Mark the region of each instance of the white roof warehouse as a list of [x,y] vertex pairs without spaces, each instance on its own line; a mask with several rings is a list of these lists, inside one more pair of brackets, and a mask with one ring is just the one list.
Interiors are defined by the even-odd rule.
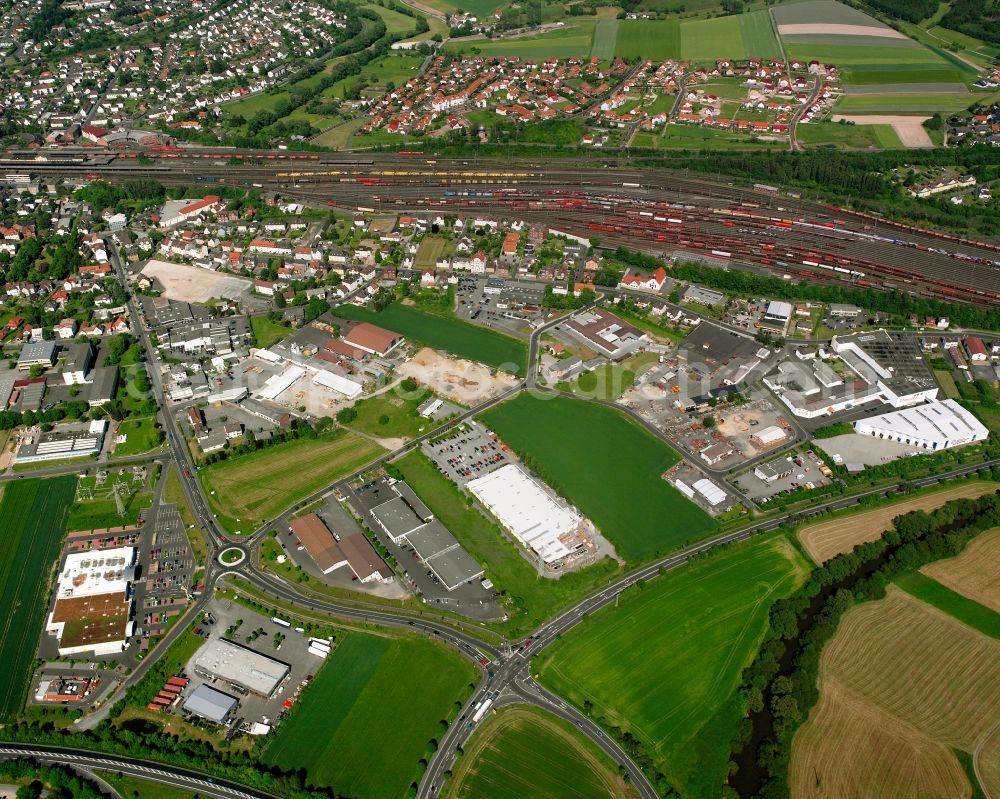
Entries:
[[546,564],[561,560],[579,549],[586,541],[583,532],[584,519],[572,510],[557,503],[543,487],[517,464],[509,464],[467,483],[466,487],[501,523],[521,543],[535,552]]

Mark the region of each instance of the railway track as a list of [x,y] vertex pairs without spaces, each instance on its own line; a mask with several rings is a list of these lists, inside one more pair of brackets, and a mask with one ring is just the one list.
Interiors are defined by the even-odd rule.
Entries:
[[420,152],[329,157],[315,153],[162,149],[148,163],[130,154],[78,150],[61,152],[50,161],[29,161],[22,152],[0,160],[0,172],[20,167],[33,173],[111,179],[150,177],[166,185],[242,186],[280,191],[293,199],[355,211],[501,215],[552,225],[581,236],[649,252],[687,252],[728,262],[740,262],[791,278],[912,292],[918,295],[1000,306],[1000,247],[890,224],[862,214],[674,172],[633,170],[615,159],[599,170],[591,162],[436,158]]

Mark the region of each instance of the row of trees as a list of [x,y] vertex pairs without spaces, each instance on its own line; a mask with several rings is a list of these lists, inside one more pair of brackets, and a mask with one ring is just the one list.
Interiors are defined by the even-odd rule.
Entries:
[[945,317],[951,320],[952,325],[969,328],[1000,331],[1000,310],[963,303],[951,303],[938,300],[918,297],[898,291],[869,291],[849,285],[824,285],[800,282],[786,281],[776,276],[734,270],[729,271],[693,263],[681,263],[671,268],[671,276],[679,280],[698,283],[728,293],[749,296],[765,296],[776,299],[809,300],[827,303],[840,303],[855,304],[868,310],[885,312],[905,320],[912,315],[922,320],[928,317]]
[[51,799],[104,799],[104,793],[92,782],[84,779],[69,767],[58,765],[43,765],[28,759],[18,759],[0,761],[0,776],[4,781],[17,784],[22,783],[16,792],[16,799],[38,799],[44,794]]
[[[817,682],[823,648],[836,631],[841,616],[856,603],[884,598],[887,585],[902,574],[909,573],[930,562],[957,555],[974,536],[1000,523],[1000,492],[975,499],[957,499],[932,512],[915,511],[895,519],[894,527],[879,539],[856,547],[854,551],[835,557],[813,571],[806,583],[791,596],[774,603],[769,614],[769,630],[754,662],[744,670],[739,698],[749,712],[733,740],[734,762],[747,762],[752,756],[763,773],[756,795],[762,799],[784,799],[789,796],[788,772],[793,736],[819,698]],[[761,716],[768,733],[753,751],[742,751]]]

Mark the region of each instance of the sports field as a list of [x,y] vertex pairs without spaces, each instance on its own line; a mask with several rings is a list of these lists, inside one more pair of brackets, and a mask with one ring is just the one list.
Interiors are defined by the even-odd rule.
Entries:
[[342,795],[366,799],[404,796],[409,785],[418,778],[418,761],[425,756],[430,739],[439,739],[443,732],[438,722],[451,716],[454,702],[464,698],[466,687],[477,679],[474,667],[439,644],[414,638],[391,638],[352,632],[344,636],[262,754],[265,763],[289,770],[306,769],[310,781]]
[[301,438],[199,468],[198,475],[207,493],[209,502],[221,523],[230,531],[248,533],[267,520],[276,517],[293,504],[355,470],[372,460],[383,451],[377,444],[341,429],[327,433],[316,439]]
[[[885,599],[860,605],[847,612],[823,653],[820,674],[821,702],[795,737],[790,776],[793,796],[812,797],[858,796],[899,797],[908,796],[937,797],[969,796],[968,781],[957,777],[957,760],[945,746],[972,753],[992,734],[1000,720],[1000,644],[895,587],[890,587]],[[863,727],[878,735],[857,735],[850,716],[869,719]],[[889,734],[901,724],[906,728],[900,735]],[[865,790],[851,790],[852,783],[860,783]],[[887,765],[896,759],[897,767]]]
[[785,538],[774,538],[730,547],[625,592],[617,603],[596,613],[540,654],[534,666],[544,684],[582,708],[587,701],[593,704],[592,716],[603,724],[613,724],[633,733],[683,797],[717,797],[726,773],[731,737],[744,711],[734,693],[744,667],[752,660],[765,630],[769,605],[794,590],[807,575],[807,564]]
[[705,537],[715,526],[714,520],[659,476],[678,460],[677,454],[661,441],[613,408],[559,396],[522,394],[484,413],[482,420],[522,457],[550,486],[576,506],[611,540],[620,556],[634,563]]
[[443,52],[448,53],[464,52],[491,56],[518,57],[530,59],[585,57],[590,53],[593,45],[596,23],[592,21],[573,21],[564,27],[536,35],[493,40],[483,39],[476,39],[464,41],[448,41],[443,48]]
[[3,664],[3,678],[0,682],[0,722],[9,722],[21,709],[39,640],[49,585],[48,576],[58,555],[61,540],[76,486],[76,477],[68,476],[44,480],[26,479],[9,483],[4,491],[0,506],[3,534],[0,539],[0,660]]
[[587,568],[566,573],[557,580],[541,578],[534,567],[523,557],[516,544],[509,540],[494,522],[469,504],[468,495],[462,493],[422,452],[413,452],[396,462],[408,483],[476,561],[483,565],[489,578],[506,593],[512,604],[509,610],[510,619],[504,628],[507,635],[529,631],[576,599],[597,589],[619,573],[618,565],[609,557]]
[[627,59],[633,58],[658,60],[677,59],[681,57],[681,28],[678,20],[625,20],[620,23],[617,34],[617,40],[614,50],[614,56]]
[[981,605],[1000,613],[1000,529],[994,529],[981,534],[972,540],[958,556],[949,559],[937,561],[927,565],[921,571],[934,580]]
[[537,708],[525,705],[505,707],[487,718],[464,749],[465,753],[453,769],[454,775],[443,794],[448,799],[623,799],[635,796],[635,791],[621,780],[607,757],[574,731],[572,727]]
[[527,345],[514,338],[461,321],[455,318],[426,312],[397,302],[379,313],[369,309],[351,305],[341,305],[335,310],[336,315],[347,319],[365,321],[401,333],[409,339],[463,358],[480,362],[510,373],[524,374],[527,360]]
[[998,484],[989,482],[974,481],[868,510],[857,511],[803,527],[798,533],[799,540],[809,556],[818,565],[839,554],[850,551],[859,544],[874,540],[890,529],[894,518],[914,510],[932,510],[954,499],[978,497],[997,490]]

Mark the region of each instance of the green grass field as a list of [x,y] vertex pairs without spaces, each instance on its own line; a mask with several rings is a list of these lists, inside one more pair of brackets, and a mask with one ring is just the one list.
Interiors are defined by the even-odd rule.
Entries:
[[616,799],[635,794],[619,780],[611,760],[582,737],[567,723],[536,708],[524,705],[504,708],[486,718],[465,748],[466,753],[453,770],[454,777],[442,794],[447,799],[525,799]]
[[725,16],[709,19],[684,20],[680,25],[681,57],[686,60],[697,61],[713,61],[720,58],[746,58],[748,54],[742,33],[739,16]]
[[416,410],[424,400],[431,396],[431,391],[420,390],[416,397],[405,399],[397,396],[393,391],[356,402],[353,407],[358,413],[358,417],[347,425],[352,429],[376,437],[413,437],[437,424],[419,415]]
[[484,566],[486,574],[500,590],[506,592],[512,606],[508,611],[511,617],[505,630],[509,635],[527,632],[574,600],[598,588],[619,572],[617,564],[608,557],[586,569],[567,572],[557,580],[541,578],[536,571],[520,553],[516,544],[506,538],[498,526],[471,505],[468,495],[462,493],[422,452],[414,452],[396,462],[407,482],[477,562]]
[[273,322],[263,315],[249,317],[251,329],[254,337],[256,347],[267,348],[280,341],[291,333],[291,329],[284,325]]
[[606,364],[591,372],[583,373],[569,384],[559,384],[558,389],[566,390],[583,397],[615,401],[630,388],[636,379],[659,359],[654,353],[640,353],[626,359],[619,364]]
[[896,579],[896,583],[905,591],[916,598],[952,616],[967,625],[991,637],[1000,639],[1000,615],[992,609],[962,595],[921,572],[913,572]]
[[618,37],[621,23],[618,19],[601,19],[596,24],[590,56],[603,60],[611,60],[616,54],[616,41]]
[[263,762],[289,770],[306,769],[310,781],[342,795],[366,799],[401,798],[418,775],[418,761],[425,756],[430,739],[443,735],[439,722],[453,714],[453,703],[463,697],[467,686],[476,679],[475,667],[438,644],[413,638],[395,639],[353,632],[343,637],[291,714],[263,752]]
[[286,442],[199,468],[198,474],[213,510],[227,530],[247,533],[266,520],[276,517],[290,506],[368,463],[383,451],[377,444],[339,428],[316,439],[302,438]]
[[404,34],[412,32],[416,26],[416,20],[410,16],[402,14],[396,11],[377,5],[361,6],[374,11],[382,18],[386,25],[387,32],[392,35],[399,34]]
[[765,10],[759,10],[739,15],[740,30],[747,53],[751,56],[763,58],[780,58],[782,54],[782,49],[769,13]]
[[893,127],[887,124],[867,125],[848,125],[825,121],[800,125],[796,128],[796,135],[799,142],[812,147],[835,146],[839,148],[860,149],[880,148],[885,149],[893,149],[903,147]]
[[863,113],[930,114],[937,112],[945,114],[965,109],[974,102],[975,98],[972,94],[944,93],[916,94],[849,94],[842,97],[835,106],[835,112],[844,114]]
[[582,707],[586,701],[593,704],[592,716],[605,726],[615,725],[634,734],[681,795],[687,797],[716,797],[725,778],[732,735],[744,712],[734,693],[744,667],[752,660],[766,628],[768,608],[775,600],[790,593],[807,575],[808,565],[786,539],[776,538],[728,548],[624,593],[619,602],[596,613],[537,657],[532,669],[548,687]]
[[441,236],[427,235],[420,242],[414,261],[415,268],[420,269],[433,269],[445,250],[448,241]]
[[679,459],[676,452],[615,409],[565,397],[537,397],[523,394],[486,412],[482,418],[513,449],[527,458],[527,464],[555,489],[588,516],[614,544],[619,555],[630,561],[641,561],[704,537],[716,527],[712,519],[659,476]]
[[156,426],[156,418],[149,417],[138,419],[127,419],[122,422],[118,431],[119,435],[127,435],[125,443],[115,446],[115,456],[125,456],[145,453],[162,446],[164,439],[164,432]]
[[505,371],[523,375],[526,369],[527,351],[526,344],[511,337],[461,321],[453,317],[429,313],[397,302],[392,304],[380,313],[353,305],[341,305],[336,310],[336,314],[343,318],[368,322],[400,333],[410,339],[463,358],[480,362]]
[[872,86],[883,84],[887,86],[907,84],[962,84],[971,74],[927,47],[905,47],[870,45],[835,45],[786,43],[785,49],[789,57],[805,60],[815,59],[840,66],[841,81],[845,85]]
[[444,46],[443,53],[474,53],[489,56],[519,57],[528,59],[556,57],[556,58],[585,57],[591,52],[596,25],[595,21],[573,21],[562,28],[532,36],[495,40],[448,41]]
[[0,539],[0,607],[3,621],[0,627],[0,657],[3,663],[3,678],[0,682],[0,721],[9,722],[22,708],[42,626],[49,583],[48,577],[59,552],[61,538],[66,529],[68,510],[75,493],[76,477],[67,476],[46,480],[28,479],[12,482],[6,486],[0,505],[3,535]]
[[[113,477],[90,499],[75,498],[68,515],[67,529],[71,531],[100,529],[117,526],[136,524],[141,510],[151,505],[153,497],[152,488],[155,478],[144,486],[133,483],[130,476],[123,474],[122,478],[129,484],[130,494],[123,496],[125,515],[119,514],[116,500],[110,491],[113,480],[118,478]],[[81,478],[80,485],[96,489],[95,477]]]
[[681,32],[680,23],[676,20],[627,20],[621,22],[617,32],[617,41],[615,46],[614,55],[623,58],[646,58],[657,60],[678,59],[681,55]]

